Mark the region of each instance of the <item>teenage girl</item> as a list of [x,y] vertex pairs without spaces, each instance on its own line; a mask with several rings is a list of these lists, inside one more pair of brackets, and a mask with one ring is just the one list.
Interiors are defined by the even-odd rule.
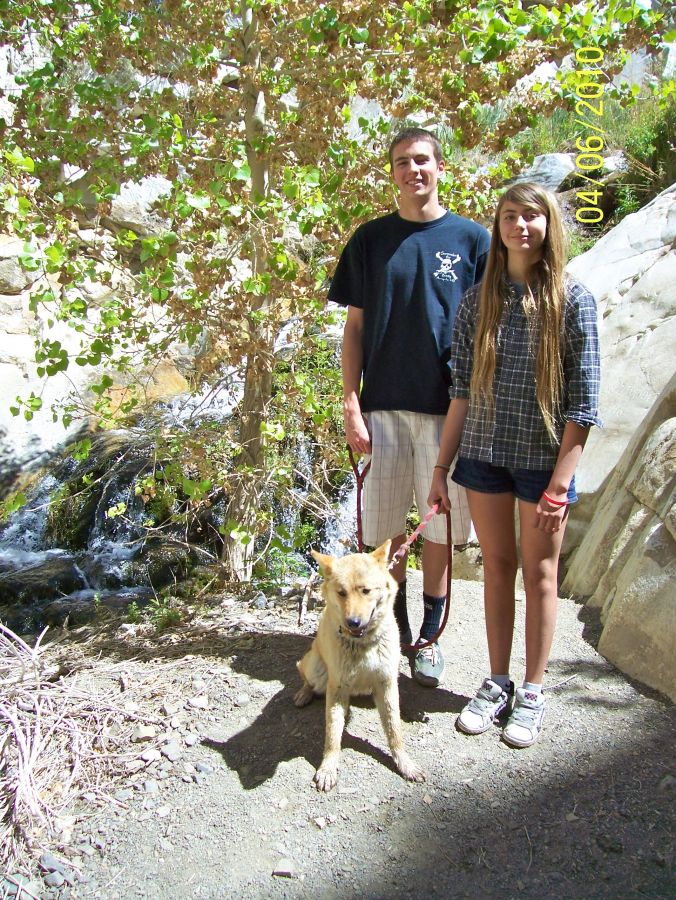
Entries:
[[[591,425],[598,424],[599,360],[596,305],[591,293],[564,274],[564,234],[557,202],[546,190],[536,184],[517,184],[504,192],[497,207],[486,269],[482,282],[464,295],[453,332],[451,402],[447,415],[428,501],[431,505],[440,499],[444,510],[449,510],[447,475],[457,450],[460,454],[451,479],[465,487],[483,558],[485,619],[491,673],[458,717],[457,726],[469,735],[487,731],[498,717],[511,711],[501,737],[513,747],[528,747],[540,734],[545,706],[542,684],[553,637],[557,602],[557,567],[570,504],[576,502],[574,475]],[[526,667],[524,685],[515,691],[509,674],[515,611],[517,548],[514,508],[516,500],[519,512],[519,535],[526,600]]]

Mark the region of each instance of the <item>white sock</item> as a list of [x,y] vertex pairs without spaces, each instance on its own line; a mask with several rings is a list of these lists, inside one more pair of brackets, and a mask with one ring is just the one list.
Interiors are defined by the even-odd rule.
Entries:
[[499,685],[504,691],[508,691],[510,684],[511,679],[509,674],[504,675],[500,674],[491,674],[491,680],[495,683]]
[[523,689],[525,690],[540,695],[542,692],[542,684],[536,684],[525,681],[523,683]]

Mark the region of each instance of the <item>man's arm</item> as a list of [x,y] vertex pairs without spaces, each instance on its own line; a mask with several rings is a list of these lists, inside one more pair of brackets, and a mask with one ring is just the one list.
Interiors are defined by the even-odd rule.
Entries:
[[347,441],[352,450],[361,454],[371,454],[370,437],[362,414],[359,399],[363,362],[363,348],[362,344],[363,326],[363,309],[348,305],[343,337],[341,364],[342,369],[344,426]]

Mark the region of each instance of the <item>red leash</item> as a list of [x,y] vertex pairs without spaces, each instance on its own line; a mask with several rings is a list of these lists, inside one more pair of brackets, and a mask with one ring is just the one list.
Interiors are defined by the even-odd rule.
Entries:
[[[450,512],[446,512],[447,540],[448,562],[446,600],[441,624],[436,634],[430,640],[416,644],[401,644],[402,649],[407,651],[420,650],[436,642],[445,629],[448,619],[451,595],[452,563],[453,552],[451,519]],[[355,476],[357,488],[357,498],[356,502],[357,510],[357,544],[359,553],[364,552],[362,525],[362,498],[363,484],[371,464],[369,460],[360,472],[352,448],[348,446],[349,459]],[[423,530],[440,509],[440,501],[437,501],[431,508],[408,538],[397,550],[391,559],[387,569],[392,569],[405,555],[408,550]]]

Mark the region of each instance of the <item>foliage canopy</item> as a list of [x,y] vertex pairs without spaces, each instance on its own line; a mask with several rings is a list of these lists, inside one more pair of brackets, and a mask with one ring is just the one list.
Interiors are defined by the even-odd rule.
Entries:
[[[534,118],[568,102],[578,76],[570,66],[542,84],[519,82],[542,62],[563,60],[580,47],[600,47],[604,79],[620,69],[630,51],[640,46],[657,53],[664,39],[666,5],[647,2],[456,2],[449,0],[314,2],[307,0],[153,0],[85,0],[16,0],[4,9],[0,38],[18,61],[11,113],[2,124],[5,149],[0,164],[0,228],[24,240],[23,266],[36,273],[31,305],[42,321],[35,360],[46,378],[76,365],[96,369],[91,411],[105,418],[131,413],[139,399],[131,389],[114,405],[112,370],[133,373],[181,345],[198,346],[196,381],[215,378],[225,365],[241,369],[243,384],[238,426],[215,480],[229,483],[232,571],[247,574],[246,535],[253,535],[261,482],[270,466],[270,446],[280,446],[290,424],[330,437],[330,419],[319,406],[339,402],[337,380],[319,405],[314,391],[322,374],[294,361],[311,358],[316,346],[316,322],[324,317],[323,285],[347,233],[363,220],[390,209],[395,204],[382,151],[394,122],[410,119],[439,125],[456,148],[498,148]],[[158,225],[144,232],[114,225],[109,214],[123,184],[152,176],[167,179],[154,210]],[[444,202],[461,214],[480,216],[492,202],[492,178],[459,163],[449,166]],[[293,320],[293,357],[273,385],[276,335]],[[510,112],[491,129],[485,129],[485,106],[509,96]],[[16,408],[31,416],[41,405],[39,396],[18,399]],[[104,300],[93,302],[85,287],[92,282],[111,287]],[[70,398],[58,413],[67,423],[83,409]],[[59,323],[72,339],[56,338],[49,324]],[[204,455],[203,468],[213,476],[214,456]]]

